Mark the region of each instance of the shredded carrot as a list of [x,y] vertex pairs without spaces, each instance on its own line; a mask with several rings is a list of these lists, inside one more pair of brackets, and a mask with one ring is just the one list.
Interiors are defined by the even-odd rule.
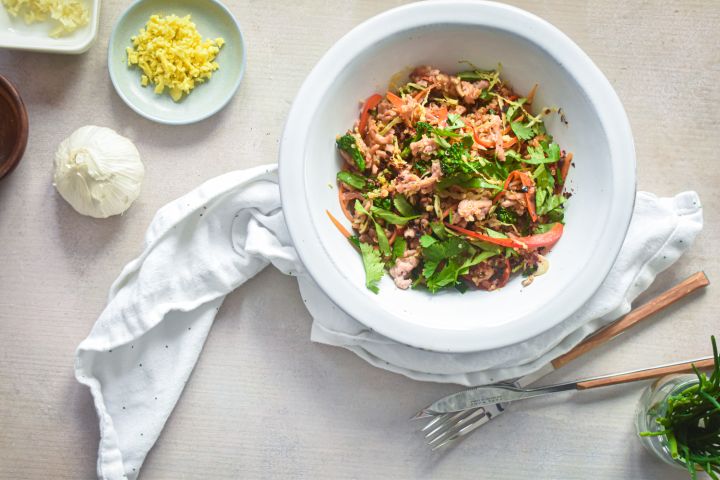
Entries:
[[516,144],[518,140],[516,137],[511,137],[509,140],[503,143],[503,148],[507,149],[508,148]]
[[351,236],[350,232],[346,229],[342,225],[327,209],[326,213],[332,222],[335,226],[346,239],[349,239]]
[[526,104],[527,103],[528,105],[532,104],[533,101],[536,93],[537,92],[538,84],[535,84],[530,91],[526,98],[527,98]]
[[435,85],[430,85],[430,86],[416,94],[414,97],[415,101],[419,102],[431,91],[434,86]]
[[388,91],[386,94],[386,98],[392,103],[394,107],[399,108],[403,106],[404,104],[403,100],[399,97],[393,93]]

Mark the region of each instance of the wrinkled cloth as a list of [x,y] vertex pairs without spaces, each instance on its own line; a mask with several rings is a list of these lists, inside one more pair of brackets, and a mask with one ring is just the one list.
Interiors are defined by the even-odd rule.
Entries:
[[582,340],[587,335],[627,312],[633,299],[650,285],[657,274],[673,263],[691,244],[702,227],[702,208],[695,192],[685,192],[669,199],[642,192],[638,193],[630,229],[618,259],[600,289],[579,311],[548,332],[517,345],[494,350],[459,354],[430,352],[403,345],[367,329],[332,303],[307,275],[293,247],[281,210],[276,165],[268,165],[218,176],[160,209],[148,228],[143,253],[127,265],[110,288],[107,305],[87,337],[77,348],[75,366],[76,379],[90,388],[99,419],[101,436],[98,452],[98,477],[104,479],[135,479],[144,460],[180,396],[201,351],[216,314],[226,295],[271,264],[286,274],[298,276],[301,293],[313,318],[311,340],[346,348],[377,367],[396,372],[418,380],[473,385],[509,379],[535,371]]

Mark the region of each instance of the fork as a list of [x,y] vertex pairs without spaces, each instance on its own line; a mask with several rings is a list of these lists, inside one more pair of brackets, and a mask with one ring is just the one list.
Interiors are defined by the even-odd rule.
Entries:
[[[505,385],[522,388],[530,385],[545,375],[600,346],[643,320],[662,310],[693,292],[708,285],[709,281],[703,272],[698,272],[639,307],[634,309],[623,317],[597,332],[560,357],[538,371],[520,378],[513,382],[506,382]],[[433,451],[461,439],[506,410],[502,402],[491,405],[443,414],[432,413],[426,408],[419,411],[411,420],[433,417],[420,431],[424,433],[426,441]]]

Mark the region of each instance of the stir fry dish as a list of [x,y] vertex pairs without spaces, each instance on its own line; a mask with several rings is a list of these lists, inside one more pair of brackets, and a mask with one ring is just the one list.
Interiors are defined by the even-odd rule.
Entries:
[[374,94],[365,101],[353,128],[335,140],[344,163],[337,175],[340,205],[354,231],[350,232],[328,212],[331,220],[360,253],[366,276],[366,287],[377,294],[379,281],[387,271],[399,289],[424,288],[433,293],[453,288],[463,292],[470,288],[493,290],[504,287],[515,274],[524,276],[525,287],[550,266],[544,256],[563,235],[565,203],[570,194],[563,191],[573,155],[564,151],[547,131],[542,118],[552,112],[549,108],[535,115],[530,113],[537,86],[522,98],[500,78],[500,70],[485,71],[472,67],[453,76],[430,66],[419,66],[409,76],[409,82],[383,95]]

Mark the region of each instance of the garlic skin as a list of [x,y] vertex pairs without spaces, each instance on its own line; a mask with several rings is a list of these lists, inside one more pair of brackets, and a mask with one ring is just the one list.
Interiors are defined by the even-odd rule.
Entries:
[[66,139],[60,143],[55,155],[54,168],[54,185],[62,197],[79,213],[96,218],[105,218],[125,212],[139,195],[145,171],[139,152],[132,142],[109,128],[94,126],[84,126],[75,131]]

